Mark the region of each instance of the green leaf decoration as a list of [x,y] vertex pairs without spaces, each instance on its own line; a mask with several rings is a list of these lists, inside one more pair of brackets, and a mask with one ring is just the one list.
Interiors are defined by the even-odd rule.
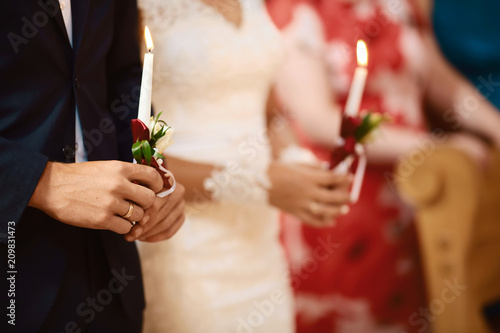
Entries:
[[391,120],[391,117],[383,114],[368,112],[363,118],[361,124],[357,129],[355,135],[357,142],[364,143],[365,140],[369,139],[372,133],[379,128],[382,124]]
[[369,133],[369,129],[370,119],[371,113],[367,113],[363,118],[360,126],[356,129],[355,136],[357,142],[361,141],[363,137],[364,137]]
[[159,138],[160,138],[166,135],[167,131],[172,127],[168,126],[166,126],[166,125],[162,127],[162,129],[161,134]]
[[142,156],[141,142],[138,141],[132,145],[132,152],[133,156],[137,163],[141,163],[142,162],[143,154]]
[[152,137],[151,137],[150,141],[149,139],[150,146],[154,148],[156,146],[157,140],[156,138]]
[[162,154],[155,150],[155,152],[153,156],[154,157],[158,159],[158,158],[165,159],[166,159],[166,157],[162,155]]
[[169,126],[162,126],[161,129],[152,136],[149,142],[152,147],[155,147],[156,144],[158,140],[159,140],[166,135],[167,131],[172,127]]
[[[161,120],[160,118],[163,112],[160,112],[154,119],[153,125],[152,127],[153,131],[152,131],[150,140],[149,140],[151,147],[155,147],[156,144],[158,140],[164,136],[169,128],[170,128],[165,121]],[[155,132],[154,131],[158,123],[161,124],[160,129],[159,131]]]
[[158,122],[163,112],[162,110],[161,112],[159,112],[156,118],[156,122]]
[[143,140],[141,144],[142,148],[142,152],[145,160],[148,165],[151,165],[151,160],[153,153],[152,154],[152,149],[149,142],[147,140]]

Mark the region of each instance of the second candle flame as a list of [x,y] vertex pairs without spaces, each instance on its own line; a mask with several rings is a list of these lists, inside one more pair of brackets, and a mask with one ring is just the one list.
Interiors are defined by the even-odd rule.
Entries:
[[361,66],[366,67],[368,62],[368,53],[366,43],[362,40],[358,40],[357,45],[357,58],[358,66]]
[[145,35],[146,43],[148,51],[149,52],[151,53],[154,47],[154,46],[151,34],[149,29],[146,25],[145,30]]

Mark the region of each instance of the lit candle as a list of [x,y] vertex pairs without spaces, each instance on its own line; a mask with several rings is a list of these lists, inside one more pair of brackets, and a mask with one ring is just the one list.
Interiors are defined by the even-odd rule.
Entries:
[[358,39],[357,46],[357,57],[358,65],[355,70],[349,93],[345,108],[345,115],[347,116],[354,117],[358,115],[359,110],[363,94],[368,71],[367,72],[368,54],[367,47],[364,41]]
[[145,32],[145,36],[148,52],[144,55],[144,60],[140,96],[138,114],[138,119],[142,121],[145,125],[149,127],[151,114],[151,97],[152,93],[153,71],[153,64],[154,56],[152,53],[153,47],[154,47],[152,38],[148,27],[146,25]]

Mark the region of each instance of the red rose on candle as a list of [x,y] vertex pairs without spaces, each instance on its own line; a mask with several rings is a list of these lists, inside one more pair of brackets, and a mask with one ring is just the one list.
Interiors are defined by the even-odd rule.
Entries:
[[158,141],[161,143],[162,148],[166,148],[172,143],[171,136],[173,129],[160,119],[161,112],[154,120],[152,124],[151,131],[140,119],[133,119],[131,122],[131,127],[133,139],[132,152],[135,160],[138,163],[154,167],[159,173],[163,181],[165,189],[170,189],[173,185],[173,178],[170,173],[166,170],[164,160],[165,158],[157,148]]

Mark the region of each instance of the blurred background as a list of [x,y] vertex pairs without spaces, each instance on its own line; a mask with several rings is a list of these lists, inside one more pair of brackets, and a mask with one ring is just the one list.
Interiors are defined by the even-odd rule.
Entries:
[[[302,147],[309,149],[320,160],[329,161],[335,144],[335,115],[343,111],[356,66],[356,41],[362,38],[367,44],[369,56],[366,86],[361,103],[361,110],[390,115],[392,122],[382,126],[376,138],[367,145],[368,166],[360,198],[348,215],[338,220],[334,228],[316,229],[303,225],[294,217],[282,215],[283,243],[287,251],[296,301],[298,332],[430,332],[445,333],[500,332],[500,38],[500,2],[496,0],[294,0],[269,0],[267,4],[270,15],[283,34],[285,46],[283,68],[277,80],[276,95],[284,109],[288,110],[292,127]],[[319,258],[313,254],[326,241],[339,246],[326,258]]]

